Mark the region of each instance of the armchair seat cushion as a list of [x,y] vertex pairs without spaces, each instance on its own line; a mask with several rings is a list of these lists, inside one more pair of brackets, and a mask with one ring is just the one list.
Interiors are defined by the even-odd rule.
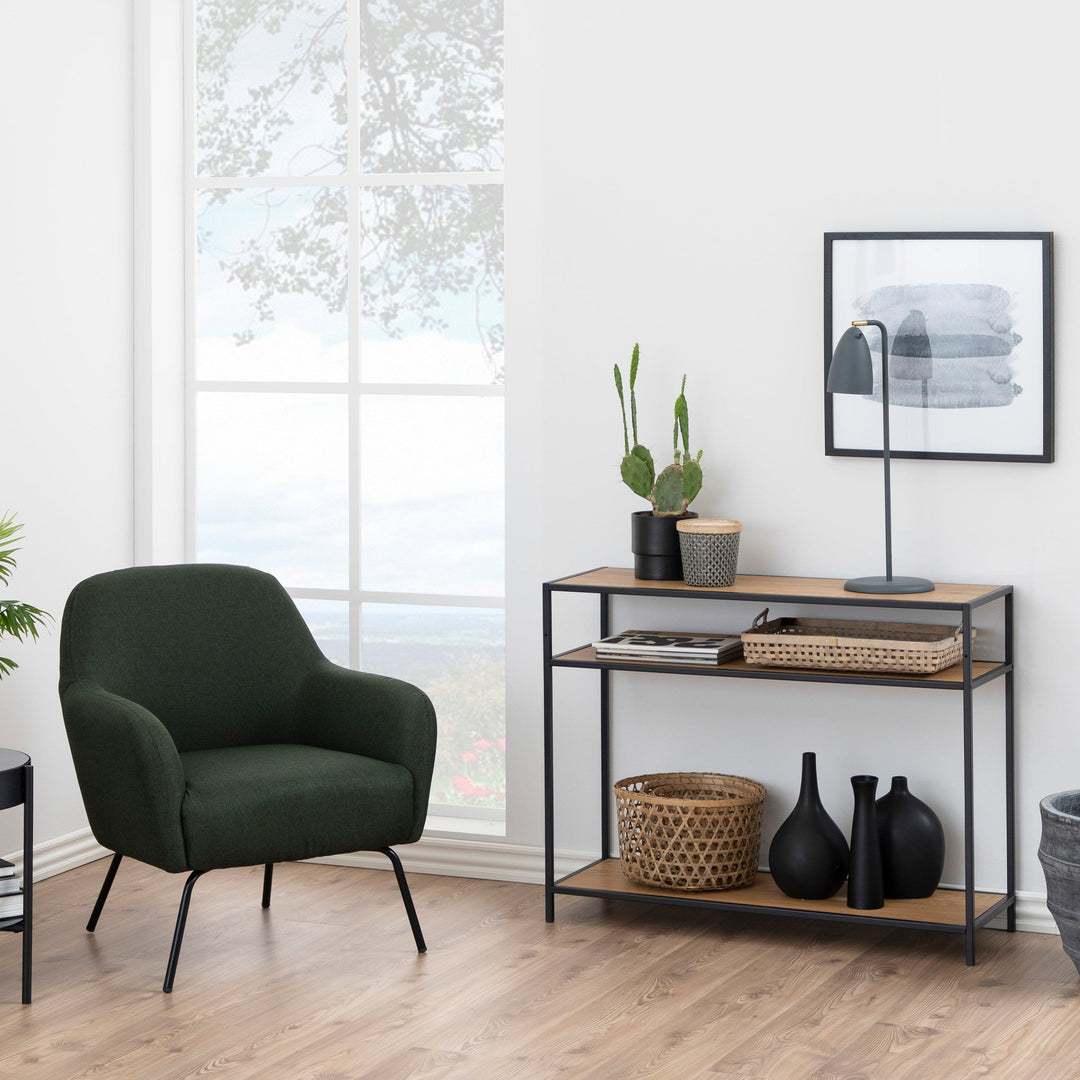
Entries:
[[413,775],[404,766],[359,755],[302,744],[261,744],[186,751],[179,755],[185,784],[180,821],[190,869],[198,870],[295,860],[359,850],[371,850],[407,840],[413,827]]

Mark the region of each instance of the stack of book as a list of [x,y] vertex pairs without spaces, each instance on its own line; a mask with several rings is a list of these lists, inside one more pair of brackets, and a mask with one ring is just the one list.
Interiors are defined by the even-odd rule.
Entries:
[[742,635],[724,635],[676,632],[628,630],[593,643],[598,659],[629,660],[643,662],[662,662],[714,666],[742,655]]
[[0,920],[19,918],[23,915],[23,903],[22,884],[20,876],[15,873],[15,867],[11,862],[0,858]]

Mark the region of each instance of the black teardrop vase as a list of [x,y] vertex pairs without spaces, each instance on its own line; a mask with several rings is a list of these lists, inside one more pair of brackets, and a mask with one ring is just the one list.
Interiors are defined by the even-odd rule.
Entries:
[[800,792],[794,809],[774,835],[769,850],[769,869],[777,886],[787,895],[800,899],[825,899],[837,894],[848,873],[848,846],[842,832],[826,811],[819,797],[815,753],[807,752],[802,755],[802,775]]
[[875,909],[883,906],[884,896],[881,853],[878,834],[875,798],[878,780],[876,776],[859,775],[851,777],[854,796],[847,906],[856,909]]
[[942,823],[933,810],[909,791],[906,776],[893,776],[891,791],[877,800],[876,808],[885,897],[901,899],[929,897],[940,883],[945,857],[945,838]]

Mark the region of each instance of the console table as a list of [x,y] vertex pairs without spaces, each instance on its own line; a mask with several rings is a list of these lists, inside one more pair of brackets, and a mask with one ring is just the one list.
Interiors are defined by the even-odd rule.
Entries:
[[[543,584],[544,686],[545,904],[547,921],[555,921],[555,895],[572,895],[809,918],[827,919],[964,934],[966,963],[975,964],[975,929],[1004,914],[1008,931],[1015,931],[1015,846],[1012,586],[938,584],[931,593],[874,595],[846,592],[840,579],[739,575],[728,587],[693,587],[679,581],[636,580],[631,569],[602,567]],[[962,889],[938,889],[931,897],[919,900],[887,900],[883,908],[869,911],[847,908],[845,892],[825,901],[796,900],[781,893],[769,874],[760,871],[754,884],[746,888],[699,893],[665,890],[632,882],[623,875],[618,859],[610,857],[612,810],[610,759],[610,677],[635,672],[703,677],[898,687],[907,690],[957,693],[962,709],[962,763],[964,799],[964,884]],[[615,632],[611,620],[613,598],[622,596],[693,599],[715,602],[750,601],[783,607],[827,606],[953,613],[963,633],[962,661],[931,676],[765,667],[736,659],[714,666],[598,659],[591,643],[555,654],[552,649],[552,597],[562,593],[596,594],[599,607],[599,638]],[[599,672],[600,780],[600,859],[556,881],[555,838],[554,671],[563,668],[595,669]],[[1006,892],[976,891],[974,857],[974,689],[1000,679],[1004,695],[1004,774],[1001,779],[1006,872]],[[972,658],[973,613],[989,604],[1003,604],[1003,657],[999,660],[976,660]]]
[[33,769],[29,756],[19,751],[0,748],[0,810],[22,805],[23,811],[23,914],[19,917],[0,919],[0,931],[22,932],[22,1004],[30,1004],[31,996],[33,834]]

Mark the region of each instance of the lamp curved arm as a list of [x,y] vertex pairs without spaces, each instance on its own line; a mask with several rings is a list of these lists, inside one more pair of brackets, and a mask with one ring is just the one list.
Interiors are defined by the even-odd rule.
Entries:
[[852,326],[874,326],[879,329],[882,345],[882,384],[883,402],[887,408],[888,396],[888,335],[886,326],[879,320],[857,320],[852,322]]

